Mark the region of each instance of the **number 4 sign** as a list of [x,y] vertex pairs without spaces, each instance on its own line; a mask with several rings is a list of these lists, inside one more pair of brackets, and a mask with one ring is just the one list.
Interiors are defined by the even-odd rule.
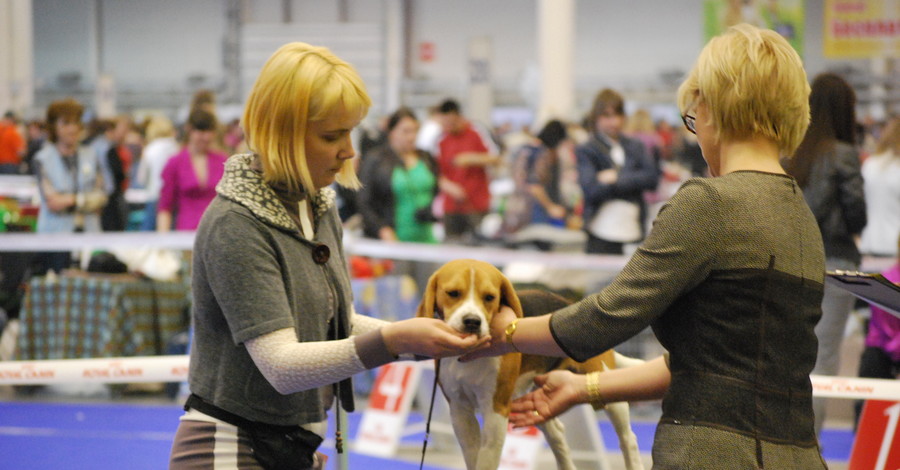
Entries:
[[416,362],[394,362],[381,367],[374,383],[369,399],[369,406],[364,412],[356,440],[354,450],[360,453],[383,457],[393,456],[397,449],[401,435],[409,413],[413,396],[420,379],[421,369]]
[[868,400],[865,404],[849,461],[848,470],[891,470],[900,468],[900,433],[898,433],[898,421],[900,421],[900,402],[873,400]]

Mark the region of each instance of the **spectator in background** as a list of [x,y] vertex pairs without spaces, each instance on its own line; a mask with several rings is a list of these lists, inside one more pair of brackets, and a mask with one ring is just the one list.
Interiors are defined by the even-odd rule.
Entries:
[[424,150],[432,155],[437,155],[439,151],[438,146],[442,132],[442,126],[440,122],[438,106],[433,106],[428,109],[427,117],[422,123],[416,139],[416,148]]
[[675,129],[666,119],[662,119],[656,123],[656,132],[660,139],[661,160],[670,160],[673,155],[673,149],[677,142],[678,136],[682,126],[677,126],[679,129]]
[[129,187],[143,188],[142,184],[136,182],[137,172],[139,168],[145,142],[145,129],[147,121],[146,118],[141,125],[136,125],[132,120],[130,123],[124,139],[123,144],[132,156],[132,160],[127,174],[127,178],[129,182]]
[[479,224],[490,209],[491,197],[489,189],[489,175],[487,167],[497,165],[500,161],[497,147],[486,131],[475,126],[461,114],[461,108],[455,100],[447,99],[438,106],[437,114],[443,133],[438,142],[439,182],[440,190],[444,197],[443,204],[443,222],[446,242],[452,243],[473,244],[477,241]]
[[129,176],[134,158],[131,149],[126,144],[126,138],[132,127],[132,121],[129,115],[119,115],[113,121],[113,125],[107,129],[105,136],[110,145],[106,155],[106,161],[112,177],[112,189],[108,194],[108,201],[101,214],[101,224],[103,231],[124,231],[127,225],[128,217],[128,207],[125,194],[130,182]]
[[0,174],[20,174],[22,160],[25,154],[26,147],[26,143],[19,131],[15,114],[11,111],[7,111],[0,120]]
[[390,116],[384,116],[377,119],[375,126],[365,125],[360,127],[359,148],[359,153],[363,158],[375,149],[384,146],[388,141],[388,132],[387,127]]
[[587,253],[623,254],[625,243],[636,243],[643,239],[644,231],[643,222],[646,211],[643,192],[656,189],[660,176],[659,167],[647,153],[644,144],[623,134],[623,126],[625,121],[624,100],[620,94],[610,89],[603,89],[596,95],[587,122],[592,135],[588,141],[576,148],[579,181],[584,197],[584,226],[588,236],[586,247]]
[[217,110],[216,105],[216,96],[214,90],[204,89],[198,89],[193,95],[190,103],[189,114],[197,110],[202,110],[215,115]]
[[434,216],[432,210],[432,204],[437,192],[437,165],[431,155],[415,147],[416,138],[419,128],[419,123],[414,113],[409,108],[400,108],[388,117],[386,124],[386,143],[372,150],[362,161],[359,173],[362,184],[358,197],[359,209],[363,219],[363,228],[365,236],[386,241],[398,241],[425,243],[437,243],[433,231]]
[[512,164],[512,176],[515,186],[514,193],[507,200],[504,215],[504,230],[511,233],[533,224],[544,224],[562,227],[566,225],[566,221],[571,209],[564,203],[561,189],[562,153],[572,152],[572,142],[569,138],[565,123],[554,119],[545,124],[533,141],[523,146],[514,154]]
[[703,157],[699,143],[695,134],[691,133],[687,129],[683,129],[680,133],[676,144],[673,149],[674,156],[674,160],[688,170],[691,176],[700,177],[708,175],[708,166]]
[[162,184],[162,171],[169,159],[178,152],[179,145],[175,138],[175,128],[170,119],[161,115],[155,115],[150,117],[145,130],[147,144],[143,151],[137,174],[137,179],[146,191],[147,196],[141,230],[152,231],[156,229],[157,206]]
[[27,126],[27,147],[26,154],[23,160],[26,174],[34,174],[33,164],[34,157],[43,146],[47,137],[44,121],[38,119],[30,120]]
[[641,141],[644,145],[647,154],[651,156],[658,165],[662,157],[662,139],[657,131],[651,115],[646,109],[638,109],[627,118],[623,133],[632,138]]
[[[792,159],[784,163],[786,171],[796,179],[817,221],[822,234],[828,270],[858,270],[861,259],[854,237],[858,236],[866,225],[866,205],[858,150],[854,147],[856,126],[855,111],[856,98],[852,87],[838,75],[826,73],[816,77],[813,81],[809,99],[811,122],[806,134]],[[819,340],[817,359],[813,374],[834,375],[838,372],[841,346],[847,319],[855,301],[853,295],[841,288],[826,283],[822,305],[823,315],[816,327],[816,334]],[[814,403],[817,435],[821,431],[825,417],[825,398],[815,398]]]
[[882,132],[873,154],[864,161],[861,172],[863,177],[867,212],[867,224],[862,233],[860,248],[863,253],[879,256],[898,256],[897,246],[894,242],[900,235],[900,118],[895,118],[890,121]]
[[[193,95],[191,101],[186,121],[195,110],[202,110],[208,112],[217,119],[215,132],[213,140],[210,145],[210,149],[216,152],[224,152],[228,148],[225,142],[225,129],[218,121],[218,112],[216,92],[209,89],[198,89]],[[181,140],[186,141],[188,136],[183,135]],[[187,129],[183,125],[182,130],[186,135]]]
[[112,119],[102,119],[96,118],[89,120],[87,128],[87,135],[82,142],[83,145],[89,146],[97,155],[100,162],[104,181],[104,189],[108,196],[114,191],[114,177],[111,169],[109,165],[107,156],[111,146],[107,133],[114,127],[115,123]]
[[246,153],[246,145],[244,141],[244,137],[242,128],[239,119],[235,118],[226,125],[223,138],[225,148],[228,154],[242,153]]
[[170,158],[166,164],[161,175],[162,183],[157,209],[157,231],[166,232],[173,230],[196,230],[203,213],[216,194],[215,189],[224,172],[225,155],[211,149],[217,133],[217,122],[214,115],[202,109],[197,109],[191,113],[185,126],[187,143],[180,152]]
[[[51,103],[47,110],[48,143],[36,154],[34,162],[40,196],[40,207],[37,224],[37,233],[99,232],[101,228],[99,215],[106,202],[106,196],[99,156],[89,148],[80,146],[80,139],[83,128],[81,119],[85,108],[74,99],[68,98]],[[52,269],[58,272],[70,266],[70,256],[67,251],[43,256],[44,260],[41,271]]]
[[[865,347],[860,360],[858,375],[863,378],[896,379],[900,373],[900,319],[877,306],[871,305],[871,316],[865,341]],[[900,284],[900,256],[898,256],[896,265],[881,273],[887,280],[895,284]],[[858,401],[855,405],[856,413],[856,422],[858,423],[862,407],[862,401]],[[900,253],[900,236],[898,236],[894,249],[896,253]]]

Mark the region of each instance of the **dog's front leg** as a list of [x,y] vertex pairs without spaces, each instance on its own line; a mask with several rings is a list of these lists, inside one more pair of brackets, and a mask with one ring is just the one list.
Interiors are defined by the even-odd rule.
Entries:
[[482,411],[484,424],[481,435],[480,449],[478,453],[477,470],[495,470],[499,467],[502,450],[504,445],[508,427],[508,417],[502,415],[496,412],[492,409]]
[[570,449],[567,443],[565,433],[565,428],[561,420],[557,418],[552,418],[537,426],[541,430],[553,453],[559,470],[577,470],[572,460]]
[[479,448],[481,441],[481,434],[474,408],[467,404],[461,403],[460,400],[455,403],[450,401],[450,412],[453,429],[462,450],[467,469],[470,470],[475,470],[479,452]]
[[621,449],[627,470],[643,470],[644,468],[637,442],[636,436],[633,431],[630,424],[630,419],[629,406],[627,402],[616,402],[606,404],[606,412],[618,436]]

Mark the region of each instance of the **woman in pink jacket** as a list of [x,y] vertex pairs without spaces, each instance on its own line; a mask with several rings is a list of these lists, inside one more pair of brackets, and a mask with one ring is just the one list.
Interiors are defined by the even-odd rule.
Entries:
[[211,147],[216,135],[217,124],[215,116],[205,110],[195,110],[190,115],[186,124],[187,136],[187,143],[181,151],[169,159],[162,173],[162,186],[159,197],[157,213],[157,231],[166,232],[173,230],[195,230],[205,210],[216,194],[215,188],[223,174],[226,155],[213,151]]

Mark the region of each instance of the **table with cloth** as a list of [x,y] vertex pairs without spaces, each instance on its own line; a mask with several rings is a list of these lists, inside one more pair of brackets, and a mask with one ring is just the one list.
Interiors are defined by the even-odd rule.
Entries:
[[17,341],[17,360],[30,360],[90,358],[160,355],[165,353],[166,342],[176,334],[189,328],[189,294],[187,284],[179,281],[155,281],[130,275],[86,274],[75,274],[56,277],[34,277],[28,284],[20,317],[21,326]]

